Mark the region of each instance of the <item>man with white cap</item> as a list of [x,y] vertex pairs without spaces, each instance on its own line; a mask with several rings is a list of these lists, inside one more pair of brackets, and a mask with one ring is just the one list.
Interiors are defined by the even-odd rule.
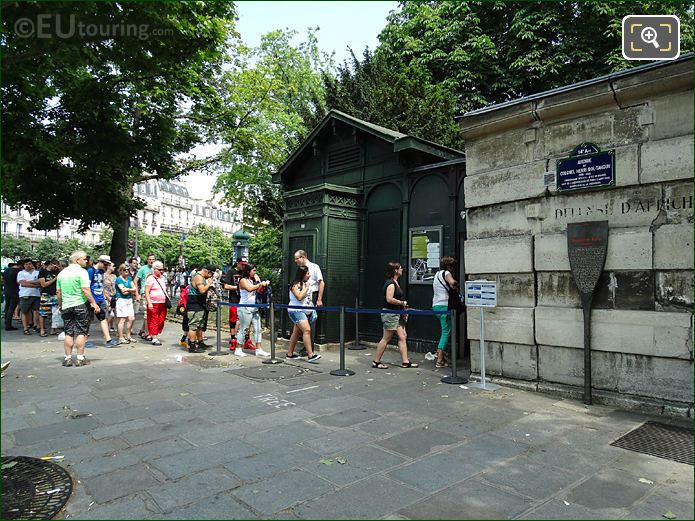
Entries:
[[109,330],[107,318],[108,312],[108,304],[105,299],[104,294],[104,275],[106,267],[111,264],[111,258],[107,255],[101,255],[95,265],[87,270],[90,282],[90,287],[94,300],[100,308],[99,312],[95,314],[98,320],[104,337],[106,341],[106,347],[110,348],[119,346],[119,340],[111,338]]

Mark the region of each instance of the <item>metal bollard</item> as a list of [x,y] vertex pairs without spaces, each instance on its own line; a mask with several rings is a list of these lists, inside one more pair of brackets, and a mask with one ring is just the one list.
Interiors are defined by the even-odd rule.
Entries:
[[263,364],[278,364],[284,362],[280,359],[276,358],[276,344],[275,321],[275,312],[274,303],[271,301],[269,306],[270,310],[269,314],[270,326],[270,338],[271,354],[270,358],[262,361]]
[[[355,311],[354,315],[355,319],[355,340],[354,345],[347,348],[350,350],[367,350],[366,346],[360,345],[359,338],[359,313]],[[355,298],[355,309],[359,309],[359,298]]]
[[340,369],[330,371],[330,374],[336,376],[350,376],[355,374],[355,372],[351,370],[345,368],[345,307],[341,305],[340,312]]
[[457,323],[458,319],[456,310],[451,310],[450,315],[452,324],[451,331],[452,371],[452,375],[441,378],[441,382],[449,384],[463,384],[468,382],[468,379],[457,375]]
[[221,351],[221,308],[221,304],[218,302],[216,306],[216,351],[208,353],[209,356],[218,356],[227,355],[230,353],[227,351]]

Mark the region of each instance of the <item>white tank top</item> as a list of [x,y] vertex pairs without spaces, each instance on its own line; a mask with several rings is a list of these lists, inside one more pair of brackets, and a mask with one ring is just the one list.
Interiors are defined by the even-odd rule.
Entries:
[[[239,304],[256,304],[256,290],[252,291],[247,291],[240,287],[240,299]],[[251,311],[255,310],[252,308],[247,308]],[[253,282],[254,286],[257,283]],[[245,280],[249,280],[247,277]]]
[[433,306],[440,305],[448,305],[448,301],[449,297],[446,285],[447,284],[445,278],[448,271],[443,270],[439,270],[435,275],[433,283]]
[[[289,305],[292,306],[299,306],[306,307],[310,305],[311,304],[307,304],[307,300],[306,296],[305,299],[301,301],[297,299],[297,298],[291,288],[289,291]],[[310,293],[308,291],[307,293],[307,297],[310,297]]]

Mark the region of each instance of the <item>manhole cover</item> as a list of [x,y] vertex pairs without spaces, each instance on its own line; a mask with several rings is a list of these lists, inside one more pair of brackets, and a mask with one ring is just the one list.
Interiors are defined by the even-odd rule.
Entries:
[[689,429],[655,422],[647,422],[615,441],[610,445],[625,449],[679,462],[692,465],[694,456],[693,431]]
[[322,371],[294,366],[284,363],[275,365],[264,365],[260,367],[248,367],[240,370],[226,371],[233,374],[254,380],[278,380],[287,379],[319,373]]
[[14,457],[2,457],[2,519],[51,519],[60,511],[68,500],[72,492],[72,481],[68,472],[57,464],[39,459],[21,456]]

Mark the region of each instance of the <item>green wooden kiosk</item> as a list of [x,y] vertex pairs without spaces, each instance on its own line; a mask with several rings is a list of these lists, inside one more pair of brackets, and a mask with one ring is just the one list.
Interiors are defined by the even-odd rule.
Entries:
[[[283,232],[284,267],[282,289],[277,296],[285,304],[288,300],[288,284],[295,271],[293,255],[297,249],[307,250],[310,260],[321,266],[326,284],[324,304],[328,306],[353,306],[357,300],[361,307],[381,308],[385,266],[388,261],[398,261],[406,268],[401,283],[410,306],[425,309],[431,308],[433,274],[437,270],[440,256],[449,254],[461,260],[465,229],[463,191],[465,161],[463,152],[366,122],[336,110],[331,110],[274,176],[274,181],[281,184],[285,209]],[[408,329],[410,347],[417,350],[431,349],[439,334],[438,320],[434,317],[416,316],[410,318]],[[324,313],[316,332],[316,343],[337,342],[339,331],[338,313]],[[379,315],[360,315],[360,339],[376,341],[382,336]],[[354,316],[348,313],[346,321],[346,340],[354,339]],[[289,319],[283,313],[282,334],[288,337],[290,330]],[[459,280],[463,280],[463,266],[460,266]]]

